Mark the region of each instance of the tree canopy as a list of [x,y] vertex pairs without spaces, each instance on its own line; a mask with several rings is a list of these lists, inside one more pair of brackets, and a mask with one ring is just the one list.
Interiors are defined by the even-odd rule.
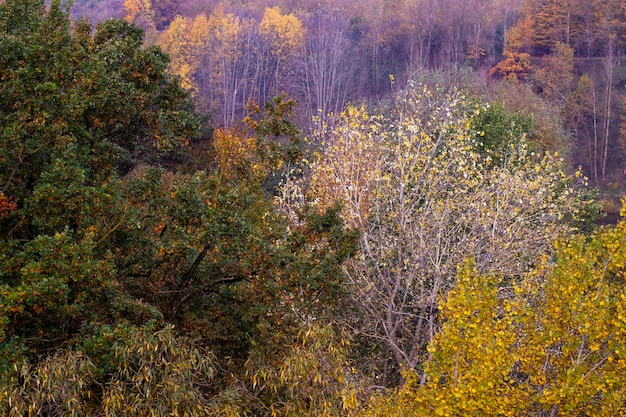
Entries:
[[[60,1],[4,0],[0,7],[0,415],[65,415],[314,416],[399,415],[620,415],[626,402],[624,278],[626,222],[593,231],[597,204],[589,198],[581,170],[568,171],[568,159],[582,151],[571,135],[585,135],[591,171],[603,177],[614,127],[610,120],[619,81],[621,3],[584,2],[594,12],[585,35],[581,12],[566,1],[524,1],[514,28],[508,2],[492,2],[504,13],[508,60],[494,70],[519,81],[483,83],[472,69],[430,73],[423,68],[467,61],[476,69],[499,53],[485,50],[485,18],[492,15],[484,2],[355,2],[354,7],[314,11],[314,4],[267,6],[220,4],[205,14],[175,17],[167,7],[184,2],[125,1],[128,18],[91,24],[73,19]],[[604,60],[603,82],[597,72],[578,78],[581,39],[588,39],[589,55]],[[368,91],[391,94],[345,106],[347,97],[367,84]],[[386,69],[407,58],[407,71],[393,76]],[[195,115],[216,110],[215,127]],[[430,20],[417,8],[432,5]],[[278,92],[284,86],[302,102]],[[409,78],[409,68],[422,70]]]

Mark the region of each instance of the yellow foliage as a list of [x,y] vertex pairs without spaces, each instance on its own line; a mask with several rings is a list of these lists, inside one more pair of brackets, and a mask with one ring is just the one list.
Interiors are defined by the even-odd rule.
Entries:
[[503,54],[505,58],[501,61],[489,71],[489,75],[496,75],[501,76],[504,80],[508,80],[516,82],[527,78],[533,68],[530,62],[530,56],[528,53],[524,53],[513,51],[505,51]]
[[267,8],[259,25],[259,34],[270,42],[272,49],[277,55],[288,56],[303,47],[304,43],[305,28],[297,17],[291,14],[282,14],[280,9],[277,5],[276,7]]
[[356,382],[354,372],[347,362],[347,347],[344,340],[339,340],[331,326],[311,325],[301,331],[297,340],[289,349],[290,353],[285,356],[277,366],[258,366],[253,360],[247,363],[249,379],[256,398],[270,399],[270,403],[266,405],[272,416],[347,416],[358,415],[361,405],[358,398],[362,390]]
[[156,332],[147,328],[131,328],[126,340],[120,341],[113,346],[114,362],[117,368],[103,380],[98,377],[96,367],[86,354],[79,351],[67,350],[44,359],[34,366],[25,363],[20,366],[16,364],[12,380],[0,379],[0,412],[6,416],[108,416],[130,415],[135,416],[162,415],[201,416],[224,415],[213,411],[213,405],[203,394],[203,388],[214,377],[213,358],[210,353],[197,349],[188,341],[174,336],[172,326]]
[[124,0],[123,6],[126,11],[126,15],[124,19],[129,22],[134,22],[137,17],[141,15],[152,16],[152,5],[150,0]]
[[361,228],[365,227],[373,185],[383,174],[382,148],[376,139],[378,129],[371,122],[371,117],[364,108],[350,107],[339,116],[339,122],[329,135],[331,139],[327,142],[324,154],[320,156],[320,161],[315,166],[315,174],[312,178],[310,190],[311,196],[320,207],[329,207],[337,200],[341,201],[347,206],[344,215],[350,225]]
[[621,222],[613,229],[602,229],[591,237],[577,236],[556,242],[556,262],[544,260],[538,268],[528,273],[512,292],[504,292],[499,278],[478,274],[470,262],[459,273],[456,286],[439,305],[444,324],[427,349],[430,356],[424,366],[426,378],[419,382],[416,373],[408,372],[406,384],[390,395],[372,397],[367,415],[392,416],[450,415],[500,416],[562,415],[609,416],[624,415],[626,398],[626,296],[624,292],[626,260],[626,222]]
[[217,157],[220,168],[221,175],[232,176],[237,174],[236,169],[250,170],[251,178],[255,176],[262,176],[267,173],[268,167],[260,160],[257,150],[256,139],[247,135],[236,128],[225,128],[223,129],[217,129],[214,134],[213,144],[214,148],[217,153]]
[[198,62],[193,59],[192,50],[192,40],[190,32],[191,26],[187,19],[180,16],[176,16],[167,29],[159,35],[157,42],[170,56],[170,72],[180,77],[182,87],[188,90],[194,95],[197,93],[197,87],[194,80],[194,73],[198,66]]

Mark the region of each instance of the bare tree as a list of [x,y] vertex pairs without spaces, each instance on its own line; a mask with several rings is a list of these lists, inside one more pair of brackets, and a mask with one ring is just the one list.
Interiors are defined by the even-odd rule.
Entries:
[[296,77],[296,85],[297,95],[306,105],[306,118],[309,123],[314,119],[315,129],[319,130],[328,120],[329,114],[337,114],[343,109],[350,95],[354,71],[354,51],[347,36],[349,28],[348,23],[344,16],[335,12],[319,11],[309,15],[305,22],[308,37],[306,41],[304,58],[298,67]]

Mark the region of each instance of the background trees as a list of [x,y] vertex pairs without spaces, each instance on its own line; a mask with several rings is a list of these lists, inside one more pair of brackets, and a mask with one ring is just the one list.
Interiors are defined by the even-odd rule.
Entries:
[[[616,72],[617,64],[624,51],[624,26],[625,17],[623,5],[611,1],[605,2],[587,1],[573,5],[566,1],[525,1],[520,9],[524,16],[512,30],[517,36],[507,38],[507,42],[513,50],[521,49],[542,60],[542,68],[537,71],[534,78],[542,90],[547,86],[546,70],[555,64],[561,65],[572,60],[564,56],[564,48],[571,48],[577,68],[576,78],[580,79],[589,90],[585,93],[589,115],[586,128],[582,126],[583,121],[579,117],[576,127],[578,145],[576,159],[595,182],[607,181],[609,176],[613,176],[620,171],[618,157],[611,161],[611,157],[619,148],[615,124],[616,100]],[[580,94],[570,80],[571,69],[565,72],[561,69],[555,78],[561,81],[561,96]],[[549,86],[544,92],[549,97],[553,94]],[[568,74],[565,78],[560,78],[561,73]],[[558,101],[563,98],[553,98]]]
[[342,13],[319,10],[306,15],[304,23],[308,29],[305,45],[304,56],[296,65],[296,97],[301,99],[305,105],[307,120],[314,121],[316,130],[322,130],[324,125],[328,120],[328,115],[340,113],[356,85],[354,78],[356,74],[356,63],[350,53],[354,51],[349,38],[351,28]]
[[184,37],[189,45],[205,44],[200,48],[189,46],[171,50],[162,36],[161,45],[175,56],[173,70],[193,92],[197,108],[213,117],[213,122],[220,126],[230,126],[245,115],[244,106],[251,99],[262,104],[279,92],[285,92],[298,99],[300,125],[307,131],[323,121],[328,113],[337,113],[347,102],[382,97],[391,91],[390,74],[401,84],[423,70],[453,70],[458,67],[472,67],[482,79],[489,77],[527,83],[535,94],[562,108],[561,117],[566,120],[570,117],[563,104],[575,93],[578,81],[585,73],[591,80],[590,100],[594,103],[589,120],[578,119],[579,126],[567,125],[577,135],[571,147],[572,168],[580,167],[596,183],[616,183],[623,172],[619,128],[622,113],[620,84],[622,79],[621,60],[624,50],[626,14],[620,1],[585,1],[574,4],[570,1],[496,0],[490,2],[431,0],[403,2],[368,1],[337,2],[323,9],[307,1],[252,2],[244,6],[226,2],[189,0],[167,6],[160,4],[158,13],[149,3],[129,2],[127,15],[155,34],[155,18],[164,37],[169,25],[181,25],[174,18],[175,11],[191,21],[204,16],[209,19],[231,16],[231,20],[216,25],[236,29],[237,36],[228,42],[217,33],[187,31]]

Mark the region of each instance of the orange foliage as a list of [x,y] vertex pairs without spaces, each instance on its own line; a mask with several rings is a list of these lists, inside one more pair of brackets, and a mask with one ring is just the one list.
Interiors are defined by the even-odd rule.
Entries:
[[13,202],[11,197],[6,197],[2,191],[0,191],[0,219],[1,219],[5,217],[13,211],[17,209],[17,205],[14,201]]

